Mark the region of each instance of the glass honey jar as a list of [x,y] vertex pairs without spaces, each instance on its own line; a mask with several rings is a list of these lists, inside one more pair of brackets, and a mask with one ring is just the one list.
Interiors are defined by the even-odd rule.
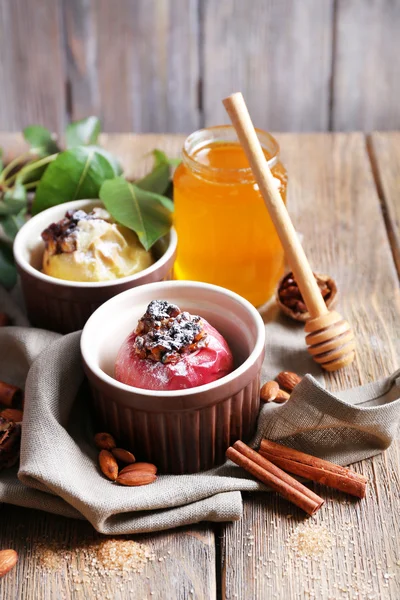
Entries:
[[[233,290],[247,299],[255,306],[261,306],[272,296],[278,281],[283,274],[284,256],[283,250],[246,158],[232,126],[217,126],[193,132],[185,141],[182,153],[182,161],[174,175],[175,226],[178,234],[178,254],[175,266],[175,278],[208,282]],[[269,133],[257,129],[258,136],[282,197],[286,202],[287,173],[279,158],[279,144]]]

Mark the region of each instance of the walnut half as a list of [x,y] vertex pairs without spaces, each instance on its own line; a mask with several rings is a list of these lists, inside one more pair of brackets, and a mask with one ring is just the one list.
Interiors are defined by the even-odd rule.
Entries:
[[[311,317],[304,303],[303,299],[292,272],[288,272],[279,282],[276,296],[277,302],[282,312],[296,321],[305,322]],[[337,300],[338,293],[336,283],[329,275],[315,273],[314,274],[322,295],[328,308],[332,308]]]

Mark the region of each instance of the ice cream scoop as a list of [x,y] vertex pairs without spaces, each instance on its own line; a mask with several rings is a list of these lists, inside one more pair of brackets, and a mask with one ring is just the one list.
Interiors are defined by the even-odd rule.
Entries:
[[129,229],[114,222],[108,212],[101,208],[95,208],[87,214],[84,210],[68,211],[63,220],[52,224],[42,232],[42,237],[45,242],[45,248],[42,267],[44,273],[56,278],[73,281],[97,282],[113,280],[131,275],[147,268],[154,262],[151,254],[142,247],[136,234]]
[[118,381],[138,388],[163,391],[191,388],[213,382],[230,373],[234,367],[233,357],[227,342],[219,332],[203,318],[180,310],[176,305],[161,300],[157,300],[150,303],[137,328],[126,339],[119,350],[115,365],[115,376]]

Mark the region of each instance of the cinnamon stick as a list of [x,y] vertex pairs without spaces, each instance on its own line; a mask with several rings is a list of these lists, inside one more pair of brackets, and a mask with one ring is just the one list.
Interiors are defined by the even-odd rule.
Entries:
[[271,441],[264,439],[261,443],[259,453],[266,458],[281,468],[292,473],[323,484],[327,486],[340,490],[360,498],[365,498],[367,478],[349,469],[330,462]]
[[302,509],[310,515],[314,514],[323,504],[324,500],[306,487],[256,452],[239,440],[233,446],[227,449],[226,456],[236,464],[244,469],[271,488],[279,493],[288,500]]
[[23,401],[23,391],[18,387],[7,383],[0,380],[0,404],[10,408],[21,408]]

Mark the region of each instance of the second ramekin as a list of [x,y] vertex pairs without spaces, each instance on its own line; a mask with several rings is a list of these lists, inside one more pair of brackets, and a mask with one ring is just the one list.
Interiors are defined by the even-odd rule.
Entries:
[[[162,473],[192,473],[207,469],[223,462],[226,449],[239,438],[247,442],[255,431],[260,401],[259,397],[260,375],[265,343],[265,329],[261,316],[250,303],[235,293],[215,285],[186,281],[167,281],[129,290],[103,304],[89,319],[84,328],[81,341],[81,348],[84,366],[93,393],[94,409],[101,430],[112,433],[123,447],[130,449],[138,459],[154,463]],[[235,357],[236,367],[232,373],[207,385],[176,391],[153,391],[136,388],[118,382],[113,376],[115,360],[119,349],[127,335],[134,329],[150,301],[160,298],[176,304],[182,309],[204,317],[225,337]]]
[[130,276],[107,282],[77,282],[58,279],[47,275],[41,272],[41,265],[44,248],[44,243],[41,238],[41,232],[52,223],[61,220],[67,211],[81,209],[89,211],[96,206],[101,206],[101,202],[93,200],[77,200],[52,207],[31,218],[19,231],[14,242],[14,255],[20,277],[23,294],[29,320],[33,326],[64,333],[82,329],[89,316],[103,303],[118,294],[132,288],[145,284],[164,280],[171,276],[174,261],[176,256],[177,238],[175,230],[171,229],[170,233],[154,245],[153,252],[157,260],[149,268]]

